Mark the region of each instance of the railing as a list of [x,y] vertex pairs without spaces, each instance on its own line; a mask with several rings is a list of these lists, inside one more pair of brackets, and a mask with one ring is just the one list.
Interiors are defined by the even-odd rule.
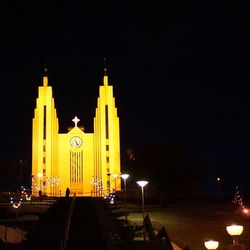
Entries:
[[71,202],[68,213],[67,217],[65,221],[65,227],[63,236],[61,240],[61,250],[65,250],[66,248],[69,235],[69,230],[72,216],[74,208],[75,202],[75,196],[76,198],[75,193],[74,195]]

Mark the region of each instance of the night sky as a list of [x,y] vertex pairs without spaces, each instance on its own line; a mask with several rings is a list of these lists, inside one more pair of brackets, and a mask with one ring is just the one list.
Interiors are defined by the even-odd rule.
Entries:
[[145,4],[134,3],[130,5],[124,2],[83,4],[82,1],[60,1],[51,3],[35,1],[31,4],[24,1],[1,6],[0,15],[0,80],[2,96],[0,100],[1,124],[1,144],[0,159],[25,159],[31,163],[31,124],[39,86],[42,80],[43,70],[46,62],[48,70],[49,82],[53,87],[55,101],[61,132],[65,132],[72,123],[71,119],[76,115],[81,119],[80,125],[84,126],[86,132],[93,132],[93,119],[97,101],[99,85],[102,83],[104,58],[107,58],[109,81],[113,85],[120,122],[122,150],[136,145],[148,143],[176,143],[186,146],[190,159],[201,159],[208,164],[212,172],[222,174],[228,171],[226,167],[231,164],[247,183],[250,173],[249,168],[250,134],[250,111],[249,80],[250,64],[249,52],[250,44],[248,7],[232,1],[213,1],[206,5],[203,1],[167,2],[165,7],[155,3]]

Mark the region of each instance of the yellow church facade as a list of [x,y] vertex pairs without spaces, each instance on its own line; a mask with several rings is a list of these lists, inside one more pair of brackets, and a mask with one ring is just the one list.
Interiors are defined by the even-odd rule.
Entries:
[[32,191],[33,195],[43,194],[49,196],[64,196],[66,188],[69,188],[71,193],[80,196],[102,196],[112,192],[120,190],[121,186],[120,177],[120,143],[119,120],[113,94],[113,86],[109,85],[106,69],[103,79],[103,83],[99,88],[99,96],[97,99],[97,105],[93,122],[93,133],[85,133],[84,129],[78,126],[80,119],[75,116],[72,120],[74,126],[65,133],[59,133],[59,122],[52,91],[52,86],[49,86],[48,78],[47,74],[44,75],[42,85],[38,87],[38,96],[36,100],[36,106],[32,123]]

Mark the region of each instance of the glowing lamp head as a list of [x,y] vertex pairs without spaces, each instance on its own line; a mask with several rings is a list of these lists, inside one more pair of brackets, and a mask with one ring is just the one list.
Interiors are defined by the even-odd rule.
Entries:
[[205,241],[204,244],[207,250],[208,249],[217,249],[219,245],[219,242],[217,241],[211,240],[207,240],[209,241]]
[[142,180],[140,181],[135,182],[141,187],[143,187],[147,185],[148,183],[148,181]]
[[249,210],[247,208],[243,208],[243,213],[248,214]]
[[239,225],[230,225],[232,226],[227,226],[226,229],[229,235],[230,234],[232,236],[238,236],[242,234],[243,230],[243,226]]
[[37,174],[38,178],[40,178],[44,175],[41,173],[39,173]]
[[129,174],[122,174],[121,177],[124,181],[125,180],[129,177]]
[[119,177],[118,176],[118,174],[113,174],[112,176],[115,178]]

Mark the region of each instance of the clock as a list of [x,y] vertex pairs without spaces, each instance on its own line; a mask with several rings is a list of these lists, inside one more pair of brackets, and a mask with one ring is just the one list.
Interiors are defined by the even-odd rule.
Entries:
[[73,148],[79,148],[82,144],[82,139],[80,137],[76,136],[75,136],[71,138],[70,143]]

